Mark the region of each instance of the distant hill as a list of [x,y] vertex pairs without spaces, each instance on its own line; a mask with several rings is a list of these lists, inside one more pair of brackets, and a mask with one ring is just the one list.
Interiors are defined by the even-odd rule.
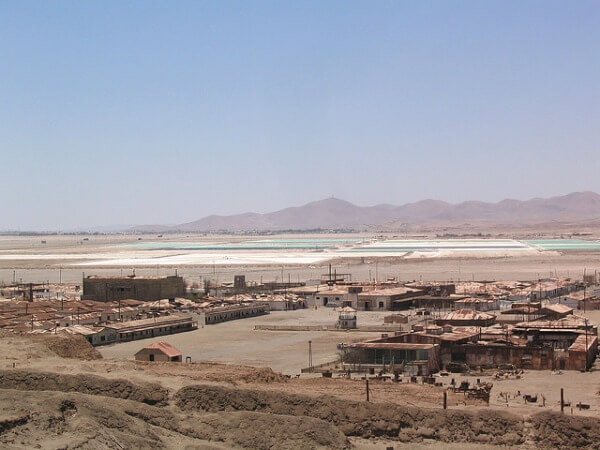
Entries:
[[312,229],[321,228],[326,229],[361,228],[388,223],[435,224],[452,224],[467,223],[523,225],[556,222],[578,222],[600,219],[600,195],[594,192],[586,191],[546,199],[536,198],[525,201],[510,199],[503,200],[497,203],[470,201],[454,204],[433,200],[424,200],[399,206],[384,204],[366,207],[358,206],[343,200],[331,198],[313,202],[297,207],[291,207],[265,214],[249,213],[226,216],[211,215],[195,221],[175,226],[145,225],[132,228],[133,231],[180,231],[184,232],[205,231],[220,231]]

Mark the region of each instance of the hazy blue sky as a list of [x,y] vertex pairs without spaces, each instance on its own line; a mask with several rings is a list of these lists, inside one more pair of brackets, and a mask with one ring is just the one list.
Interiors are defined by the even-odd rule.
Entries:
[[596,1],[324,1],[237,1],[0,1],[0,229],[51,229],[120,223],[180,223],[214,213],[265,212],[334,195],[358,204],[401,203],[429,198],[456,202],[469,199],[492,200],[556,195],[581,190],[600,190],[600,2]]

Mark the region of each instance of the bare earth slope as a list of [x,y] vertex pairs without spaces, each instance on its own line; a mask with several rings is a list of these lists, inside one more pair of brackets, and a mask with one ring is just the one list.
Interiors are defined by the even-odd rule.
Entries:
[[[72,358],[66,359],[49,350],[42,339],[22,336],[5,336],[0,338],[0,349],[6,357],[0,364],[0,448],[193,448],[312,449],[379,448],[390,445],[450,445],[454,448],[596,448],[600,437],[600,419],[545,412],[526,416],[477,406],[464,410],[442,410],[438,407],[405,406],[408,401],[416,402],[422,394],[442,389],[433,386],[385,384],[380,387],[390,393],[379,404],[349,399],[361,381],[340,380],[342,389],[334,396],[322,394],[323,379],[292,380],[264,369],[222,365],[163,363],[138,364],[132,361]],[[334,392],[339,380],[325,380],[330,392]]]

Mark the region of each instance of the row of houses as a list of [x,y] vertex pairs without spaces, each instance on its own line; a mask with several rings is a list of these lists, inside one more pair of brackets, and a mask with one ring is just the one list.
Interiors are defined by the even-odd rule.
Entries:
[[453,283],[420,282],[404,283],[395,282],[375,283],[343,283],[327,285],[304,286],[289,290],[290,292],[304,298],[308,308],[323,307],[349,307],[364,311],[399,311],[411,308],[421,308],[437,310],[472,309],[479,311],[489,311],[508,308],[516,301],[538,302],[542,299],[551,300],[555,303],[564,303],[581,308],[582,295],[591,308],[600,306],[600,300],[594,298],[592,291],[585,297],[584,286],[581,282],[568,279],[555,279],[536,282],[461,282]]
[[380,338],[350,344],[342,346],[342,360],[344,367],[350,370],[358,365],[363,369],[367,367],[396,367],[406,373],[417,375],[427,375],[445,369],[452,370],[453,367],[487,368],[507,366],[526,369],[541,370],[547,369],[574,370],[587,370],[594,363],[598,349],[597,328],[589,324],[585,319],[574,316],[553,321],[549,320],[538,320],[531,322],[524,322],[507,328],[498,325],[487,327],[457,327],[450,325],[422,327],[408,332],[397,332],[392,336],[384,335]]
[[212,308],[203,313],[204,319],[204,323],[207,325],[219,323],[228,321],[241,319],[269,314],[271,310],[267,304],[258,303],[256,304],[246,304],[226,306]]
[[29,332],[35,330],[51,330],[79,325],[96,327],[128,321],[150,319],[171,314],[183,313],[206,317],[209,324],[267,313],[271,310],[291,310],[304,307],[304,301],[295,296],[272,295],[257,299],[250,298],[238,299],[205,299],[205,301],[197,301],[183,298],[165,299],[145,302],[133,299],[126,299],[115,302],[98,302],[90,300],[37,299],[33,302],[18,300],[0,300],[0,327],[15,332]]
[[84,336],[91,344],[95,346],[121,342],[125,342],[153,337],[178,333],[194,330],[198,328],[198,321],[191,316],[175,315],[168,316],[114,323],[106,326],[96,326],[76,325],[54,330],[59,333],[64,333],[80,335]]

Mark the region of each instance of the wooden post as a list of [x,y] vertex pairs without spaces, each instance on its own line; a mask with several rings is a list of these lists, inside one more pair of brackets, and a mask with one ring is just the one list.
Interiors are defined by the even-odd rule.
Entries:
[[369,382],[368,377],[365,377],[366,385],[366,401],[369,402],[370,400],[369,386]]
[[561,413],[564,413],[564,390],[565,389],[561,388],[560,393],[560,397]]
[[443,396],[443,409],[446,410],[447,408],[447,391],[444,391]]

